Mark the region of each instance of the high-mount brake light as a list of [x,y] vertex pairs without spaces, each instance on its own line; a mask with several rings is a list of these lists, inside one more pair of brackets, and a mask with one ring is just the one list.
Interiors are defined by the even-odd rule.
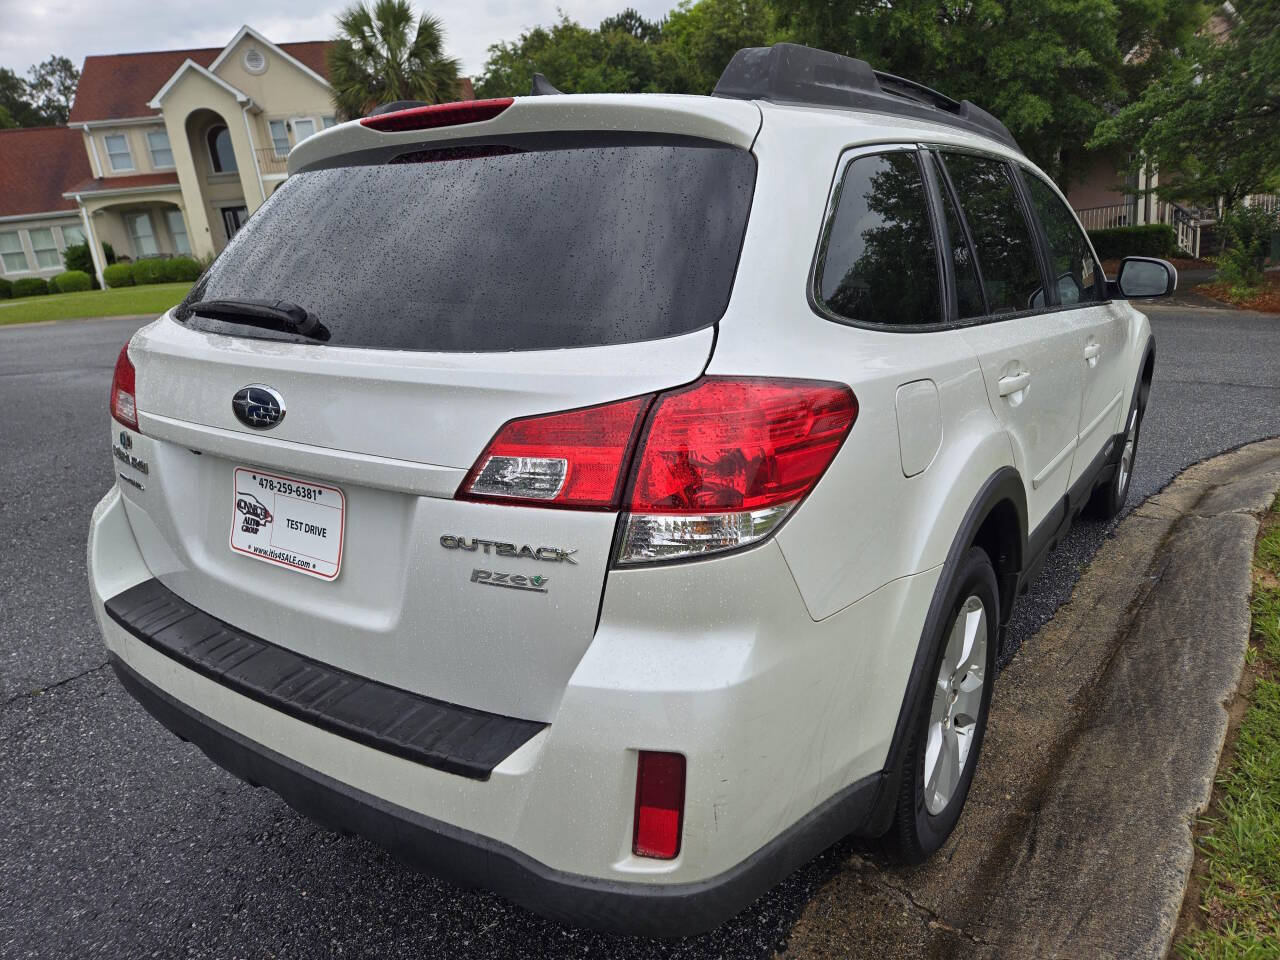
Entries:
[[581,409],[514,420],[501,427],[459,487],[458,499],[593,510],[625,510],[616,561],[621,565],[696,557],[750,545],[768,536],[815,486],[839,450],[858,415],[857,399],[844,384],[810,380],[711,376],[679,389]]
[[116,362],[111,389],[109,406],[112,417],[121,424],[136,431],[139,427],[137,417],[136,392],[136,371],[128,356],[128,344],[121,348]]
[[514,101],[510,97],[481,100],[465,101],[410,108],[362,118],[361,125],[383,132],[395,132],[428,129],[486,121],[494,118],[511,106]]

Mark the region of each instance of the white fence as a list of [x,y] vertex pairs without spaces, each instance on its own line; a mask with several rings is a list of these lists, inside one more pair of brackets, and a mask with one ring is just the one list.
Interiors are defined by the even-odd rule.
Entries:
[[1175,203],[1155,199],[1149,208],[1137,198],[1120,203],[1081,209],[1076,212],[1086,230],[1097,230],[1151,223],[1167,224],[1173,227],[1177,236],[1177,245],[1180,252],[1189,257],[1198,257],[1200,252],[1200,222],[1189,210]]

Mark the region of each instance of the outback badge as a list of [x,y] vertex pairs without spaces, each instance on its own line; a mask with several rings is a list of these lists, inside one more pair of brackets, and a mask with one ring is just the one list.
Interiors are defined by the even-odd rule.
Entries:
[[520,558],[554,562],[566,562],[577,566],[577,562],[573,557],[577,550],[566,550],[561,548],[544,546],[533,548],[528,545],[517,546],[511,543],[448,535],[441,535],[440,540],[441,546],[447,549],[459,549],[474,552],[481,550],[486,554],[492,553],[498,556],[508,558]]

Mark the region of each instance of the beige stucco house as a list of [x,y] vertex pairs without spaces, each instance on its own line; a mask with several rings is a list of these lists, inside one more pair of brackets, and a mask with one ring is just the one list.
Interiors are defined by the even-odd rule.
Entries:
[[[286,157],[293,145],[336,121],[325,64],[328,41],[277,44],[246,25],[224,47],[91,56],[85,60],[67,126],[0,131],[0,277],[52,276],[64,269],[62,252],[71,244],[89,241],[99,279],[106,264],[103,243],[109,243],[118,259],[184,255],[203,257],[215,254],[286,177]],[[461,83],[463,98],[473,98],[469,80]]]
[[93,175],[63,191],[81,210],[99,274],[105,264],[101,243],[109,241],[117,254],[136,258],[167,254],[211,255],[219,251],[285,176],[285,158],[294,143],[335,122],[325,64],[326,41],[277,45],[247,25],[225,47],[88,57],[85,62],[68,126],[80,132]]

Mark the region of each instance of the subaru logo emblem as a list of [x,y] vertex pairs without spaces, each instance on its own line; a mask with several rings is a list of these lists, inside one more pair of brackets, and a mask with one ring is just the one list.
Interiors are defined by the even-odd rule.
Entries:
[[251,384],[236,392],[232,401],[232,408],[235,416],[242,423],[254,430],[267,430],[273,428],[283,421],[286,412],[283,397],[275,390],[262,384]]

